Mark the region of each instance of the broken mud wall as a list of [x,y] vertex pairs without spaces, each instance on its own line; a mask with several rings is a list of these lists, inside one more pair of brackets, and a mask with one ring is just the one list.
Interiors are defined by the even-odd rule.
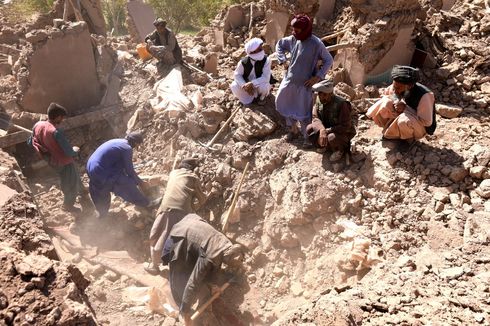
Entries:
[[143,42],[146,35],[150,33],[154,30],[153,21],[157,18],[151,6],[141,1],[137,0],[132,0],[127,3],[127,14],[126,24],[130,33],[131,37],[137,42]]
[[380,0],[372,1],[356,0],[351,3],[354,24],[349,26],[349,30],[341,40],[354,44],[352,48],[340,50],[335,59],[334,67],[341,67],[345,68],[350,78],[350,82],[354,85],[363,83],[369,78],[382,74],[391,69],[394,64],[410,64],[415,47],[411,37],[417,19],[421,13],[421,7],[417,0],[394,1]]
[[19,59],[19,64],[14,67],[15,74],[19,82],[22,95],[18,103],[24,111],[39,113],[45,113],[47,106],[52,102],[57,102],[66,107],[70,113],[80,112],[99,103],[101,98],[101,84],[98,77],[94,49],[88,27],[84,21],[75,23],[69,23],[58,28],[31,31],[26,36],[27,41],[32,44],[32,50]]
[[326,20],[333,18],[336,1],[334,0],[320,0],[319,3],[319,7],[318,11],[316,15],[317,23],[321,23]]
[[[31,194],[13,157],[0,150],[0,184],[2,191],[0,198],[0,262],[0,320],[6,325],[22,325],[26,324],[39,325],[96,325],[95,317],[86,301],[85,288],[90,284],[75,266],[59,262],[54,248],[49,237],[43,229],[43,223],[39,212]],[[6,189],[9,189],[9,196],[5,198]]]

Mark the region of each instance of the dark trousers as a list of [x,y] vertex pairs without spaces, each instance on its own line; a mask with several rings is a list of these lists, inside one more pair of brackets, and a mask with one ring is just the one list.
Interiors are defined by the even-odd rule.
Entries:
[[[335,133],[329,133],[327,136],[327,142],[326,149],[333,151],[347,151],[350,147],[350,141],[352,138],[349,134]],[[323,126],[321,126],[316,123],[310,123],[306,128],[306,133],[309,139],[316,147],[320,147],[318,144],[318,139],[320,131]]]
[[82,188],[82,184],[78,170],[75,163],[71,163],[61,167],[54,167],[60,178],[60,187],[62,192],[64,196],[64,205],[71,206],[75,204],[76,198],[81,192]]
[[109,210],[111,202],[111,192],[125,200],[137,206],[147,207],[150,203],[147,197],[138,189],[137,185],[133,179],[125,175],[121,175],[111,181],[101,180],[95,176],[90,176],[89,189],[90,195],[96,209],[101,217],[107,214]]

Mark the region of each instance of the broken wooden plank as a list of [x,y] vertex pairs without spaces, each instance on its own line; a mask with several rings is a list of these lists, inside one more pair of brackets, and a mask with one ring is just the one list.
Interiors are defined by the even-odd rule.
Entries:
[[[116,104],[99,110],[90,112],[79,115],[72,117],[67,118],[63,123],[63,129],[68,130],[85,125],[96,122],[101,120],[106,119],[117,113],[121,113],[121,104]],[[26,141],[29,137],[30,133],[23,131],[11,133],[0,138],[0,148],[3,148],[15,145]]]
[[326,47],[328,51],[336,51],[341,49],[355,47],[356,45],[352,43],[340,43],[342,44],[337,44],[330,46],[328,46]]
[[321,38],[322,41],[328,41],[328,40],[336,38],[344,34],[347,30],[348,29],[344,30],[327,35]]

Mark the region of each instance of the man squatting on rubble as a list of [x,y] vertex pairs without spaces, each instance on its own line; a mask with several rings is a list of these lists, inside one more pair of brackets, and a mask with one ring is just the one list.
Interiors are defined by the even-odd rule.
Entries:
[[62,129],[58,128],[67,115],[67,110],[59,104],[51,103],[47,109],[48,121],[38,121],[33,127],[33,132],[28,142],[34,149],[41,158],[47,160],[50,166],[55,169],[60,178],[60,187],[64,196],[63,209],[67,211],[77,211],[78,209],[74,207],[75,202],[78,195],[85,195],[79,173],[74,160],[79,154],[79,147],[72,147],[66,138]]
[[242,104],[247,105],[251,104],[257,97],[260,105],[261,104],[269,94],[271,89],[270,79],[271,81],[271,62],[262,48],[263,41],[259,38],[251,38],[245,45],[246,56],[240,60],[234,72],[234,80],[230,87],[232,92],[239,100]]
[[132,161],[133,150],[144,141],[141,132],[131,132],[123,139],[113,139],[106,142],[98,147],[88,160],[86,168],[89,179],[89,192],[96,209],[97,218],[106,216],[109,210],[111,202],[111,192],[125,200],[135,205],[143,207],[148,207],[157,203],[151,201],[138,189],[138,185],[143,185],[144,181],[140,179],[134,169]]
[[191,307],[197,298],[203,284],[212,282],[211,277],[219,271],[222,263],[231,268],[240,267],[243,257],[241,246],[237,244],[233,245],[231,241],[223,234],[215,229],[199,216],[195,214],[188,214],[181,221],[174,225],[164,245],[162,259],[163,265],[169,265],[169,279],[172,295],[176,303],[180,308],[180,313],[183,317],[186,326],[193,325],[190,318]]
[[[206,198],[202,191],[199,178],[193,171],[197,166],[198,162],[194,157],[189,159],[184,159],[180,164],[178,168],[170,172],[165,192],[150,233],[150,237],[151,263],[144,267],[146,271],[152,274],[158,274],[160,271],[159,266],[161,262],[161,255],[165,242],[172,227],[186,215],[195,212],[196,209],[205,202]],[[194,198],[197,198],[198,203],[194,204]]]
[[182,61],[182,52],[174,33],[166,27],[167,23],[161,18],[157,18],[153,24],[156,30],[145,37],[146,48],[149,53],[159,60],[158,65],[160,67],[173,65]]
[[306,131],[311,142],[317,147],[322,150],[328,150],[334,152],[330,158],[331,161],[337,161],[341,159],[345,151],[350,150],[350,142],[356,133],[354,125],[352,123],[352,107],[350,102],[334,94],[334,83],[330,78],[313,85],[312,90],[318,94],[317,102],[313,108],[312,118],[312,123],[307,126]]
[[[276,46],[276,51],[278,55],[278,60],[281,65],[286,63],[286,52],[291,53],[290,65],[284,65],[287,69],[285,77],[282,81],[279,88],[276,100],[276,108],[281,115],[286,119],[286,123],[290,130],[286,139],[289,141],[296,137],[299,132],[297,128],[297,122],[299,121],[305,144],[309,146],[306,131],[306,126],[311,123],[311,119],[313,103],[313,95],[311,88],[313,85],[323,79],[333,63],[332,57],[320,39],[312,34],[312,21],[307,15],[298,15],[290,22],[293,30],[293,35],[284,38],[279,41]],[[317,68],[319,59],[323,63],[320,69]]]
[[408,66],[394,66],[392,70],[392,75],[393,83],[388,88],[384,90],[382,98],[370,107],[366,114],[370,118],[379,126],[383,128],[383,138],[387,139],[416,140],[423,138],[427,134],[433,134],[436,128],[435,105],[435,98],[431,90],[418,82],[419,78],[419,73],[418,69]]

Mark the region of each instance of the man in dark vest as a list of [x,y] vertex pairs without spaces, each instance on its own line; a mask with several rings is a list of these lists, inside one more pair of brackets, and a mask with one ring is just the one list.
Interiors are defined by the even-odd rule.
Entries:
[[256,98],[260,104],[263,104],[265,98],[269,95],[271,87],[271,62],[262,48],[263,41],[258,38],[254,38],[245,43],[245,50],[247,54],[238,64],[234,73],[234,80],[230,87],[232,92],[239,100],[242,104],[247,105],[251,104]]
[[159,60],[159,66],[169,66],[182,62],[182,51],[173,32],[165,26],[168,24],[162,18],[158,18],[154,21],[155,31],[146,36],[145,41],[147,45],[147,51]]
[[352,123],[352,106],[348,101],[334,94],[334,85],[332,80],[327,79],[313,85],[312,90],[318,94],[317,102],[314,106],[312,114],[312,123],[307,126],[306,131],[310,141],[316,146],[323,150],[328,150],[333,152],[330,158],[331,161],[337,161],[341,159],[345,151],[350,150],[350,142],[356,133],[355,128]]
[[393,83],[386,89],[382,91],[382,98],[375,103],[366,113],[377,125],[383,128],[383,138],[389,139],[414,140],[421,139],[427,134],[433,134],[436,128],[435,105],[435,97],[431,90],[418,82],[419,78],[419,73],[418,69],[408,66],[394,66],[392,70],[392,75]]
[[61,180],[60,187],[64,196],[63,209],[72,212],[80,211],[74,205],[78,195],[85,195],[79,173],[75,163],[74,158],[78,156],[79,148],[71,146],[65,136],[62,129],[57,128],[67,116],[67,112],[65,108],[55,103],[51,103],[48,108],[47,112],[48,116],[48,121],[39,121],[34,125],[32,137],[28,141],[38,154],[40,158],[47,160],[50,166],[54,168],[58,174]]

